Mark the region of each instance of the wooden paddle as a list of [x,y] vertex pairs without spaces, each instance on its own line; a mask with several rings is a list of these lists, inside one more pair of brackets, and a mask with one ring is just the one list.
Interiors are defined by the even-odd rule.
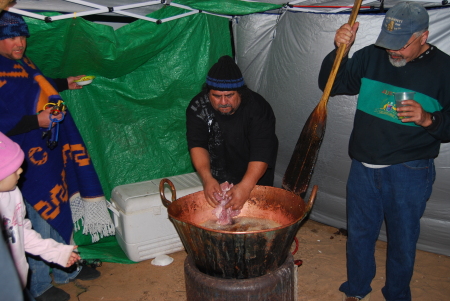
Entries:
[[[341,44],[337,51],[336,57],[324,91],[320,101],[309,117],[304,126],[296,145],[289,164],[284,175],[282,184],[283,188],[303,197],[308,187],[314,168],[322,141],[324,136],[326,126],[327,108],[328,99],[346,48],[346,44]],[[351,27],[354,25],[362,0],[355,0],[354,5],[348,23]]]

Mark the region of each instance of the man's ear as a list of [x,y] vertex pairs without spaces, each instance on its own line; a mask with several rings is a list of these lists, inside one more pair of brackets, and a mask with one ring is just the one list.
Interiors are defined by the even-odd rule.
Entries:
[[421,45],[424,45],[427,41],[429,33],[428,29],[427,31],[424,32],[420,40]]

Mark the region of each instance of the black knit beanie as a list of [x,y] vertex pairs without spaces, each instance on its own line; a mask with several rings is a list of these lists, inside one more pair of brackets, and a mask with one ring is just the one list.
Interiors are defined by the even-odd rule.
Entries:
[[226,55],[219,58],[218,62],[213,65],[209,71],[206,79],[206,83],[209,89],[223,91],[231,91],[236,90],[243,87],[245,84],[242,74],[238,66],[230,56]]
[[21,36],[30,37],[29,31],[27,25],[24,20],[20,15],[6,11],[2,11],[4,12],[0,12],[0,40]]

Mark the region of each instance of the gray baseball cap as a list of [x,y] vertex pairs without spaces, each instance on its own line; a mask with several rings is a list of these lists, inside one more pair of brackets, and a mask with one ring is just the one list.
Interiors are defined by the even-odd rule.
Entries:
[[386,49],[397,50],[402,48],[408,41],[414,33],[428,28],[429,24],[429,15],[425,8],[420,4],[413,2],[401,2],[389,9],[383,21],[381,31],[375,45]]

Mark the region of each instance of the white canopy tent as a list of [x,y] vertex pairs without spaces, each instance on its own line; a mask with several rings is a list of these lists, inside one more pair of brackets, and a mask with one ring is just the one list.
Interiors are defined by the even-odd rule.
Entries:
[[[348,20],[348,13],[354,3],[350,0],[311,1],[291,1],[280,10],[259,14],[240,16],[224,16],[232,18],[236,57],[249,87],[263,95],[271,103],[277,118],[277,133],[280,143],[276,169],[276,186],[281,186],[281,181],[304,123],[318,102],[322,94],[318,87],[317,80],[320,64],[327,53],[333,49],[333,39],[336,29]],[[311,215],[311,219],[340,228],[346,228],[345,195],[345,186],[350,164],[347,148],[356,104],[356,96],[337,96],[331,98],[328,105],[327,129],[310,186],[319,185],[319,193]],[[180,5],[173,1],[130,1],[108,0],[85,1],[69,0],[23,1],[19,0],[11,11],[44,20],[44,16],[35,14],[36,11],[57,11],[64,14],[46,21],[56,21],[61,18],[70,18],[96,14],[144,19],[151,22],[166,22],[172,19],[158,20],[144,16],[164,5]],[[450,197],[450,189],[447,182],[450,178],[450,146],[445,142],[441,147],[441,152],[436,161],[437,177],[432,194],[422,221],[422,229],[417,248],[450,256],[450,210],[447,202]],[[379,32],[384,15],[380,10],[387,9],[400,1],[389,1],[385,3],[377,1],[364,1],[362,12],[358,17],[360,26],[356,41],[350,54],[359,49],[374,42]],[[442,1],[419,1],[426,7],[437,7],[430,10],[430,42],[450,55],[450,11]],[[197,13],[201,11],[184,6],[189,12],[179,17]],[[260,0],[264,2],[281,4],[286,2],[278,0]],[[384,229],[379,238],[386,239]]]
[[[152,22],[165,22],[193,14],[198,13],[210,13],[206,11],[200,11],[172,0],[154,0],[146,1],[142,0],[126,1],[115,0],[111,1],[101,0],[90,1],[76,0],[50,0],[42,1],[18,0],[16,5],[10,11],[24,15],[48,21],[55,21],[70,18],[103,14],[123,16],[146,20]],[[263,0],[259,1],[249,0],[241,0],[247,2],[262,2],[276,4],[282,4],[285,11],[298,12],[325,13],[339,13],[345,11],[351,10],[353,3],[345,0],[318,1],[304,0],[296,0],[288,2],[280,0]],[[146,15],[164,6],[165,5],[170,5],[188,10],[189,12],[169,19],[161,20],[146,17]],[[362,8],[384,9],[393,5],[399,1],[396,0],[386,3],[374,0],[364,0],[362,3]],[[33,13],[33,11],[50,11],[48,10],[64,13],[60,16],[52,17],[46,19],[44,16]],[[434,6],[443,4],[446,0],[442,1],[419,1],[425,6]]]

